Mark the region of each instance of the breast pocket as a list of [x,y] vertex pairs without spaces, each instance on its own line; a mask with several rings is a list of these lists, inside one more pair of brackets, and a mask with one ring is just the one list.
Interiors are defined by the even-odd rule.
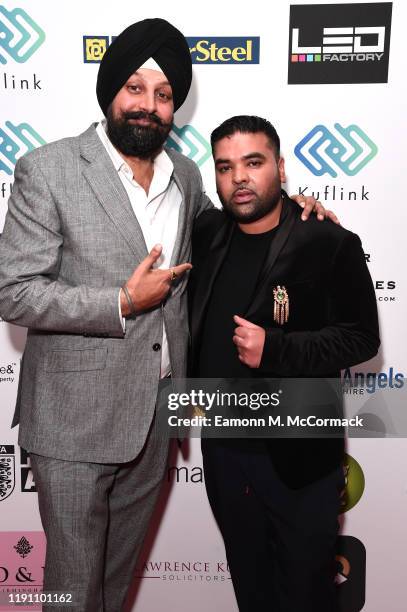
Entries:
[[[287,299],[287,306],[285,307],[288,311],[285,318],[284,324],[288,330],[303,329],[313,329],[319,322],[323,311],[325,307],[325,293],[318,289],[317,284],[312,280],[299,280],[279,285],[284,288]],[[273,298],[273,315],[278,314],[281,307],[278,298],[275,294],[275,288],[273,288],[272,296]],[[280,323],[275,319],[279,316],[273,316],[275,322],[277,326]]]
[[56,350],[49,352],[46,358],[45,370],[48,372],[66,372],[85,371],[100,370],[105,368],[107,357],[107,347],[101,347],[103,348],[71,350]]

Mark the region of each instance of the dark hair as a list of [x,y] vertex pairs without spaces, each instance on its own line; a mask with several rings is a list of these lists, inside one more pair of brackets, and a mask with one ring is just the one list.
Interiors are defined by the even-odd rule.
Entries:
[[213,152],[215,144],[220,140],[237,132],[244,133],[264,133],[267,137],[277,157],[280,155],[280,139],[273,125],[267,120],[258,116],[241,115],[228,118],[214,130],[211,135],[211,142],[212,152]]

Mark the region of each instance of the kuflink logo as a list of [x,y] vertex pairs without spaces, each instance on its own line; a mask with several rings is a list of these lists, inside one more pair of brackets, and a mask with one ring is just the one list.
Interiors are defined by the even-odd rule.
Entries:
[[18,8],[8,11],[5,7],[0,5],[0,64],[6,64],[9,57],[20,64],[26,62],[41,45],[45,39],[45,33],[33,19],[22,9]]
[[299,160],[316,176],[327,174],[335,178],[338,174],[338,170],[349,176],[353,176],[360,172],[373,157],[377,154],[378,148],[375,144],[359,126],[352,124],[347,127],[344,127],[335,122],[333,131],[322,125],[316,125],[296,146],[294,151]]
[[0,172],[2,171],[9,175],[13,175],[14,167],[19,157],[41,145],[45,144],[45,140],[27,123],[22,123],[15,125],[9,121],[5,121],[4,128],[0,127]]
[[186,125],[181,128],[179,128],[174,124],[167,140],[167,146],[185,155],[192,160],[199,166],[203,165],[211,155],[211,148],[209,142],[191,125]]

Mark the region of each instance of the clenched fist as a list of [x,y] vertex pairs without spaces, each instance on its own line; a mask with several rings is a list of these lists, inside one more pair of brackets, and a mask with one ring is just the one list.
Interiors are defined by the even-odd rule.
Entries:
[[237,348],[239,360],[251,368],[258,368],[260,364],[264,346],[265,338],[265,330],[261,327],[254,324],[236,315],[235,314],[234,321],[238,326],[234,331],[233,341]]

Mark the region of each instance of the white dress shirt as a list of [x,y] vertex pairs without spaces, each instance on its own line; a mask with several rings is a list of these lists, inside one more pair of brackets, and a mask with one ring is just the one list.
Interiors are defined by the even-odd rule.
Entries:
[[[148,194],[134,179],[132,170],[111,142],[106,134],[105,119],[96,126],[96,131],[107,151],[128,195],[132,207],[141,229],[149,252],[155,244],[161,244],[163,248],[161,256],[154,267],[159,268],[169,268],[177,233],[179,212],[182,198],[181,194],[173,178],[173,163],[164,150],[154,159],[154,172]],[[171,372],[168,344],[164,325],[163,331],[161,361],[161,378],[166,376]],[[125,330],[125,325],[120,309],[120,294],[119,296],[119,315]]]

